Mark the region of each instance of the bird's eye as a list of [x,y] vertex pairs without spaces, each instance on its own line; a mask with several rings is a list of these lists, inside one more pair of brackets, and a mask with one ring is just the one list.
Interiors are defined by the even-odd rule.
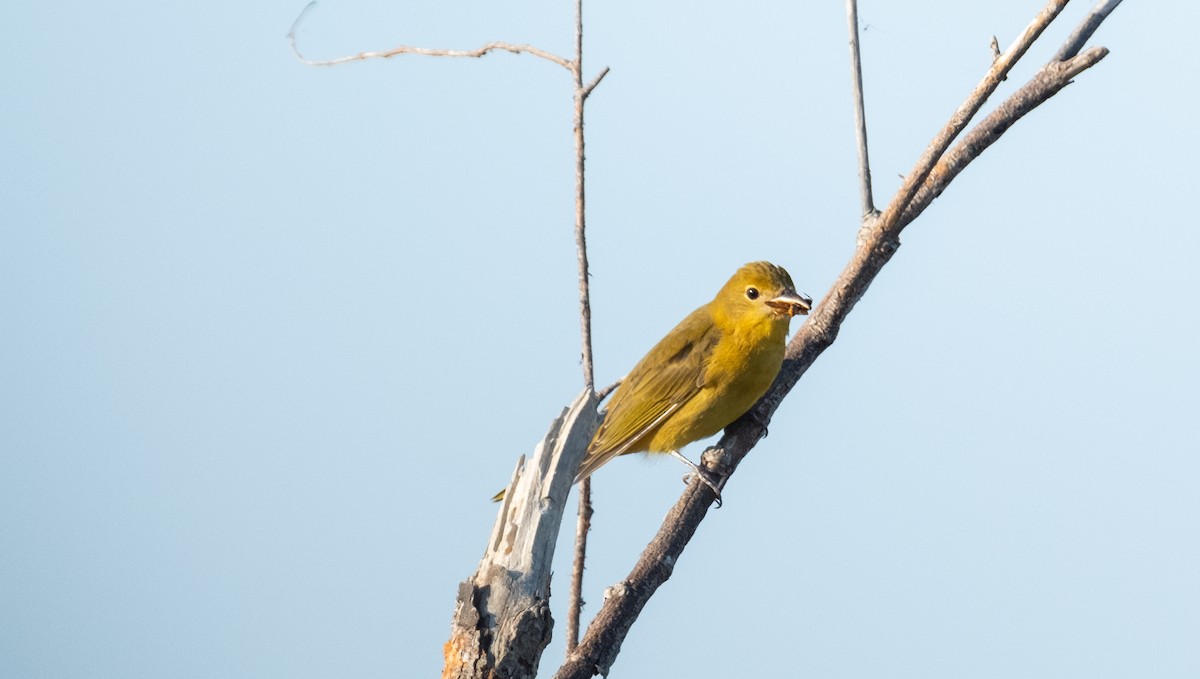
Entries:
[[746,296],[749,300],[754,300],[758,298],[760,293],[758,289],[754,287],[748,287],[745,292]]

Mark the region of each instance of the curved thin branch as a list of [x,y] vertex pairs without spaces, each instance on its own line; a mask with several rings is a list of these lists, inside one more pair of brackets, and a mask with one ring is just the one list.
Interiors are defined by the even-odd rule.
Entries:
[[571,61],[531,45],[493,41],[473,50],[459,50],[401,46],[381,51],[368,51],[328,60],[312,60],[307,58],[299,51],[296,40],[296,31],[306,15],[316,4],[315,0],[308,4],[293,23],[286,37],[296,58],[304,64],[311,66],[334,66],[347,63],[372,59],[387,59],[397,56],[411,54],[427,56],[479,58],[490,52],[499,50],[519,54],[529,54],[555,63],[571,71],[575,71],[575,64]]

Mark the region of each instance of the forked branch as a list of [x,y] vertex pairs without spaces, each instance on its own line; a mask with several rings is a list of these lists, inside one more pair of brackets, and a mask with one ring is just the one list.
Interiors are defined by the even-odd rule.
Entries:
[[957,136],[964,129],[994,91],[1006,78],[1008,73],[1034,42],[1066,6],[1068,0],[1051,0],[1010,47],[996,58],[985,76],[946,124],[935,136],[875,225],[881,231],[898,233],[897,224],[901,215],[934,166]]

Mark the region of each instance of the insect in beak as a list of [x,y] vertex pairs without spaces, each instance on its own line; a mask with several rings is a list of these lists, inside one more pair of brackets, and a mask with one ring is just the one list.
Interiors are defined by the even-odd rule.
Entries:
[[776,297],[765,302],[769,306],[777,310],[778,313],[793,317],[797,315],[807,315],[812,307],[812,299],[804,295],[789,291],[788,290]]

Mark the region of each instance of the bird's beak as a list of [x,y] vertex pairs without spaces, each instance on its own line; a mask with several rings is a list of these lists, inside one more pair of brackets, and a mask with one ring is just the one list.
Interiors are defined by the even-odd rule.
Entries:
[[776,310],[780,315],[785,314],[790,317],[798,315],[807,315],[812,307],[812,299],[806,296],[790,291],[784,291],[783,293],[765,302],[769,306]]

